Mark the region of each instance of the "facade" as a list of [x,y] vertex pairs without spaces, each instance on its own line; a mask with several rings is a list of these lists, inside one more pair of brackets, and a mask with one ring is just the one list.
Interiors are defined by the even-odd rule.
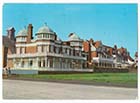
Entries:
[[[91,71],[93,67],[110,68],[127,68],[132,65],[134,65],[134,60],[130,57],[129,53],[126,48],[120,47],[122,48],[117,48],[116,44],[114,47],[108,46],[102,43],[102,41],[95,41],[92,39],[85,41],[81,39],[78,35],[74,33],[70,33],[68,36],[69,39],[66,41],[62,41],[54,31],[46,25],[40,27],[34,37],[33,36],[33,28],[32,24],[29,24],[28,27],[21,30],[17,33],[16,37],[14,36],[15,34],[15,29],[12,27],[7,30],[7,36],[3,36],[3,67],[7,66],[13,69],[18,70],[50,70],[54,71],[63,70],[69,71],[67,70],[74,71],[80,70],[85,71],[90,69]],[[136,57],[138,57],[137,54]]]
[[7,65],[13,69],[35,70],[60,70],[64,69],[68,70],[73,69],[71,70],[81,69],[85,69],[87,68],[86,63],[87,54],[82,51],[82,44],[83,40],[78,37],[79,36],[74,33],[70,33],[68,41],[63,41],[60,39],[59,38],[55,32],[46,25],[43,26],[39,28],[38,32],[35,34],[35,38],[33,38],[33,28],[32,24],[29,24],[27,29],[23,29],[18,32],[16,36],[16,42],[15,46],[16,48],[16,52],[11,54],[8,54],[8,63]]
[[2,40],[3,44],[2,46],[3,60],[3,68],[7,66],[7,61],[8,57],[7,59],[7,54],[14,54],[16,52],[15,43],[15,36],[14,38],[15,33],[15,29],[12,27],[11,27],[7,29],[7,36],[2,36]]
[[105,45],[100,41],[95,41],[92,39],[88,40],[83,42],[84,51],[88,53],[88,67],[90,68],[94,66],[98,67],[109,68],[127,68],[134,63],[132,58],[130,57],[129,53],[126,48],[120,47],[122,48],[117,48],[117,46],[112,47]]

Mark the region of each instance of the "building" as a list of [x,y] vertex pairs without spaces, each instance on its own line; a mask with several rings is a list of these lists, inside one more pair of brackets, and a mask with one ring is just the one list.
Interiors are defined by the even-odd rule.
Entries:
[[7,30],[7,36],[3,36],[3,67],[9,67],[13,69],[14,70],[24,70],[53,71],[89,71],[94,70],[92,69],[96,67],[105,68],[127,68],[134,64],[134,60],[131,58],[129,53],[125,47],[117,48],[117,45],[114,45],[114,47],[109,46],[102,43],[102,41],[95,41],[92,39],[84,41],[75,33],[70,33],[68,36],[68,40],[66,41],[62,41],[58,36],[56,32],[55,32],[50,28],[46,24],[39,28],[34,37],[33,34],[33,28],[32,24],[29,24],[28,27],[23,29],[18,32],[16,36],[15,35],[15,29],[12,27]]
[[138,66],[138,52],[135,53],[134,63],[134,67],[137,68]]
[[122,48],[117,48],[117,47],[115,44],[114,47],[112,47],[105,45],[100,41],[95,41],[92,39],[88,40],[83,42],[83,47],[85,52],[88,53],[88,67],[91,68],[95,66],[97,67],[110,68],[127,68],[134,63],[132,58],[130,57],[129,53],[126,48],[120,47]]
[[6,36],[2,36],[3,45],[2,46],[3,60],[3,68],[7,66],[7,54],[14,54],[16,52],[15,43],[15,36],[14,38],[15,33],[15,29],[12,27],[11,27],[7,29],[7,33]]
[[69,40],[67,41],[62,41],[55,32],[51,29],[45,24],[44,26],[40,27],[36,34],[35,33],[35,37],[33,37],[33,28],[32,24],[29,24],[27,29],[25,28],[19,31],[16,36],[16,44],[15,42],[16,51],[11,54],[8,53],[8,61],[7,65],[13,69],[26,70],[80,70],[87,69],[86,61],[87,57],[87,54],[83,51],[82,50],[82,45],[83,41],[78,35],[74,33],[70,33],[69,36]]

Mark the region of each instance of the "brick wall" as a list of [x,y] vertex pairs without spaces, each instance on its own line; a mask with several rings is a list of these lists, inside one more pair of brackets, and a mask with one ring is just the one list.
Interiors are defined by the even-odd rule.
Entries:
[[89,43],[86,41],[83,42],[83,47],[85,52],[89,52]]
[[9,59],[7,65],[8,67],[12,68],[14,63],[13,64],[13,60],[11,59]]
[[4,68],[7,64],[7,56],[8,48],[3,46],[2,48],[3,50],[2,49],[3,57],[3,66]]
[[37,51],[37,47],[35,46],[28,46],[30,47],[26,47],[25,51],[26,49],[26,53],[36,53]]
[[91,53],[91,57],[97,57],[97,53],[98,52],[94,51]]

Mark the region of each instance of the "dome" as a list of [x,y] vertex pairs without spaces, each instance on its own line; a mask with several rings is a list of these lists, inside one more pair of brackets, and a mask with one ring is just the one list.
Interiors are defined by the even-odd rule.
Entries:
[[43,25],[45,26],[40,27],[37,33],[49,33],[54,34],[53,30],[51,30],[47,25]]
[[69,39],[70,41],[75,40],[79,40],[77,41],[81,40],[79,36],[74,33],[72,33],[69,35]]
[[63,41],[58,37],[57,37],[57,41]]
[[27,36],[28,34],[26,29],[23,29],[19,31],[17,35],[18,36]]

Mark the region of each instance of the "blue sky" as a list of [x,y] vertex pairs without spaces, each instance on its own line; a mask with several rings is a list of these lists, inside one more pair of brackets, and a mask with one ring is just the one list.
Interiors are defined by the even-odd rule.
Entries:
[[17,35],[18,31],[22,29],[30,23],[32,23],[34,27],[34,35],[38,30],[38,29],[46,23],[52,30],[56,32],[59,37],[63,40],[68,40],[68,34],[72,32],[74,32],[79,35],[82,39],[88,39],[92,38],[96,41],[97,40],[101,40],[105,45],[114,46],[115,43],[118,47],[124,46],[123,47],[127,48],[133,58],[135,52],[139,49],[137,49],[138,43],[138,31],[137,4],[5,4],[3,7],[3,35],[7,34],[6,33],[6,29],[12,26],[16,29],[16,33]]

